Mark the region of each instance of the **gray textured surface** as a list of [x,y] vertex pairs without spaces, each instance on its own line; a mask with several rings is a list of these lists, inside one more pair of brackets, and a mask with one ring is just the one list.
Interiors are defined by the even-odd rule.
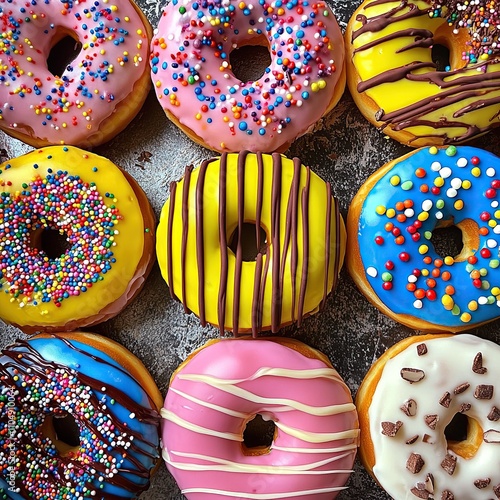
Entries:
[[[336,293],[330,296],[325,309],[315,316],[307,319],[301,329],[290,327],[280,334],[300,339],[328,355],[354,394],[370,365],[386,348],[414,332],[385,317],[369,304],[356,288],[344,268]],[[90,329],[116,339],[143,360],[155,379],[161,391],[165,395],[171,373],[192,350],[218,334],[213,328],[201,328],[196,317],[185,315],[180,304],[172,299],[156,265],[139,297],[115,319]],[[333,191],[339,200],[344,217],[352,198],[367,176],[382,164],[410,150],[386,138],[363,118],[346,91],[338,106],[318,124],[313,132],[300,139],[285,153],[289,156],[297,156],[321,176],[332,183]],[[198,163],[214,154],[194,144],[166,119],[152,92],[142,111],[123,133],[109,143],[96,149],[96,153],[106,156],[134,176],[147,194],[157,215],[166,199],[170,181],[180,178],[186,165]],[[388,498],[358,463],[348,489],[338,497],[343,500],[349,499],[380,500]],[[183,498],[163,464],[148,490],[141,498],[150,500],[163,499],[171,500]],[[357,3],[329,0],[343,30]],[[0,147],[5,149],[8,158],[30,151],[30,147],[1,134]],[[153,0],[141,0],[140,4],[155,27],[163,4]],[[472,144],[499,153],[498,131]],[[472,332],[499,342],[499,321]],[[0,324],[0,342],[2,346],[22,335],[16,329]],[[148,161],[144,160],[144,152],[152,153]]]

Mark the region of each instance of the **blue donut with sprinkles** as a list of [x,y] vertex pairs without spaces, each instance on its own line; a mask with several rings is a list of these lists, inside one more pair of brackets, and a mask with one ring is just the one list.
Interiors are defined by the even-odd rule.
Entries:
[[[352,201],[348,216],[348,242],[347,263],[349,271],[358,287],[373,304],[396,321],[416,330],[457,332],[473,328],[496,319],[500,316],[500,159],[491,153],[474,147],[450,146],[419,149],[384,165],[365,182]],[[451,255],[450,233],[444,233],[444,251],[438,251],[435,246],[436,230],[453,226],[459,230],[462,237],[462,248],[456,248],[457,255]]]
[[0,354],[0,498],[54,500],[91,498],[108,500],[134,498],[149,487],[150,478],[159,460],[159,409],[162,403],[162,397],[151,376],[139,359],[118,343],[98,335],[82,332],[70,334],[42,334],[6,347]]

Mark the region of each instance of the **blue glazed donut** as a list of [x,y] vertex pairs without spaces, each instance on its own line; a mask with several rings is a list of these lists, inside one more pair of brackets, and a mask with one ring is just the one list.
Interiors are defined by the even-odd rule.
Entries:
[[[450,146],[423,148],[410,153],[383,166],[366,181],[352,201],[348,216],[348,268],[356,284],[372,303],[395,320],[417,330],[458,332],[492,321],[500,316],[500,159],[494,155],[478,148]],[[461,231],[463,246],[457,255],[439,255],[431,239],[436,229],[455,225]]]
[[81,332],[73,334],[40,335],[25,341],[21,340],[3,350],[0,359],[0,492],[14,500],[26,498],[49,499],[104,498],[108,499],[135,498],[149,486],[150,476],[159,458],[159,419],[158,405],[162,403],[162,398],[153,380],[140,361],[122,346],[110,340],[96,335]]

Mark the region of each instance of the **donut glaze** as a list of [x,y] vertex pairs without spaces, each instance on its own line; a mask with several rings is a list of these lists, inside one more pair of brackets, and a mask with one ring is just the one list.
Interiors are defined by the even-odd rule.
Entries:
[[[278,150],[283,151],[292,140],[303,134],[340,99],[345,87],[344,58],[344,44],[341,32],[333,13],[325,2],[302,0],[283,2],[220,0],[208,1],[174,0],[166,6],[153,39],[151,56],[152,78],[158,100],[168,115],[195,140],[214,150],[238,152],[244,150],[270,152]],[[269,48],[271,63],[261,78],[255,81],[242,82],[233,74],[229,56],[234,49],[247,45],[263,45]]]
[[[86,343],[57,336],[19,341],[3,350],[0,359],[0,436],[0,490],[13,500],[28,498],[50,498],[56,500],[75,498],[104,498],[108,499],[135,498],[148,487],[150,474],[159,459],[159,433],[160,417],[156,405],[134,377],[111,356]],[[71,414],[77,425],[79,432],[79,444],[62,453],[58,444],[48,436],[47,425],[48,421]]]
[[[163,208],[158,228],[157,255],[162,274],[169,286],[171,295],[182,301],[186,312],[193,311],[204,325],[208,323],[218,326],[221,333],[226,329],[235,333],[251,331],[255,335],[262,330],[271,329],[274,333],[284,324],[296,322],[300,325],[304,316],[316,312],[324,303],[329,292],[335,287],[345,254],[345,230],[343,221],[329,185],[295,159],[291,160],[276,153],[272,155],[243,152],[239,154],[223,154],[221,158],[204,161],[198,169],[188,167],[182,181],[171,184],[170,196]],[[245,223],[255,226],[257,256],[252,260],[244,260],[241,234]],[[237,236],[238,246],[233,250],[228,246],[233,234]],[[259,233],[261,227],[266,232],[263,240]]]
[[[32,1],[13,0],[1,3],[0,10],[0,129],[37,147],[53,144],[70,144],[86,147],[95,146],[121,131],[137,113],[147,94],[149,77],[143,83],[140,75],[147,74],[151,28],[138,8],[132,1],[121,0],[70,1],[56,0]],[[67,35],[82,45],[79,54],[66,67],[61,75],[53,75],[48,68],[47,60],[52,47]],[[118,112],[118,106],[124,107]]]
[[[478,148],[449,146],[441,148],[423,148],[389,163],[371,176],[352,201],[348,217],[348,267],[362,293],[372,297],[375,304],[397,321],[417,329],[458,331],[471,328],[500,317],[500,270],[499,266],[500,232],[500,191],[500,160],[494,155]],[[453,224],[462,231],[463,247],[458,256],[438,254],[431,239],[434,231],[438,228]]]
[[[500,349],[498,344],[467,334],[437,338],[433,336],[415,337],[413,343],[400,352],[392,353],[384,366],[371,401],[367,398],[356,398],[363,436],[369,436],[374,453],[373,475],[391,497],[399,499],[437,499],[458,500],[463,499],[486,500],[500,497],[500,392],[496,388],[500,375]],[[477,449],[471,454],[464,450],[460,451],[460,443],[446,439],[445,429],[457,413],[465,415],[470,425],[479,426]]]
[[[417,0],[365,0],[352,16],[346,31],[346,41],[348,84],[351,94],[361,111],[369,121],[382,129],[384,133],[405,144],[415,147],[458,143],[468,140],[500,125],[500,58],[498,51],[490,56],[486,50],[476,57],[470,54],[471,34],[464,28],[459,29],[455,35],[446,18],[432,17],[434,11],[429,2]],[[433,60],[432,48],[436,45],[443,45],[450,50],[449,68],[440,70]]]
[[[117,314],[140,290],[153,263],[154,241],[154,216],[144,193],[132,178],[107,159],[71,146],[52,146],[23,155],[0,165],[0,317],[28,333],[39,331],[69,331],[85,325],[101,322]],[[35,242],[45,230],[57,233],[67,240],[68,246],[58,257],[49,256],[43,245],[40,249]]]
[[[319,360],[313,355],[297,351],[283,339],[284,345],[269,340],[241,339],[224,339],[196,351],[174,375],[162,411],[163,456],[170,471],[189,500],[200,500],[234,498],[259,499],[310,498],[332,500],[344,487],[354,462],[359,434],[357,417],[349,390],[337,372],[323,356]],[[247,424],[257,413],[276,425],[275,437],[268,451],[256,455],[244,453],[243,432]]]

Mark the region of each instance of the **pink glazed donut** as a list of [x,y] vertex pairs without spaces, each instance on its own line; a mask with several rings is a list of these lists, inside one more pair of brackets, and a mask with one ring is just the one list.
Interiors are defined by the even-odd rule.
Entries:
[[[45,0],[41,1],[11,0],[0,2],[0,130],[35,147],[68,144],[89,149],[107,141],[123,130],[139,111],[151,87],[148,59],[152,29],[144,14],[132,0]],[[48,61],[49,55],[63,63],[57,68],[52,68]],[[77,49],[73,54],[66,54],[68,45]]]
[[263,339],[226,339],[211,341],[193,353],[173,374],[162,413],[163,458],[182,491],[189,500],[268,499],[275,500],[289,498],[332,500],[343,489],[351,471],[357,450],[359,435],[358,418],[349,390],[326,356],[296,340],[281,338]]
[[[284,151],[295,138],[304,134],[325,114],[333,108],[342,95],[345,87],[344,44],[341,32],[333,13],[323,0],[297,0],[269,2],[265,0],[172,0],[165,8],[153,38],[151,56],[152,78],[157,97],[168,117],[196,142],[208,148],[221,152],[238,152],[245,149],[254,152]],[[235,76],[230,59],[231,52],[240,47],[261,45],[268,49],[271,62],[260,78],[254,81],[242,81]]]

